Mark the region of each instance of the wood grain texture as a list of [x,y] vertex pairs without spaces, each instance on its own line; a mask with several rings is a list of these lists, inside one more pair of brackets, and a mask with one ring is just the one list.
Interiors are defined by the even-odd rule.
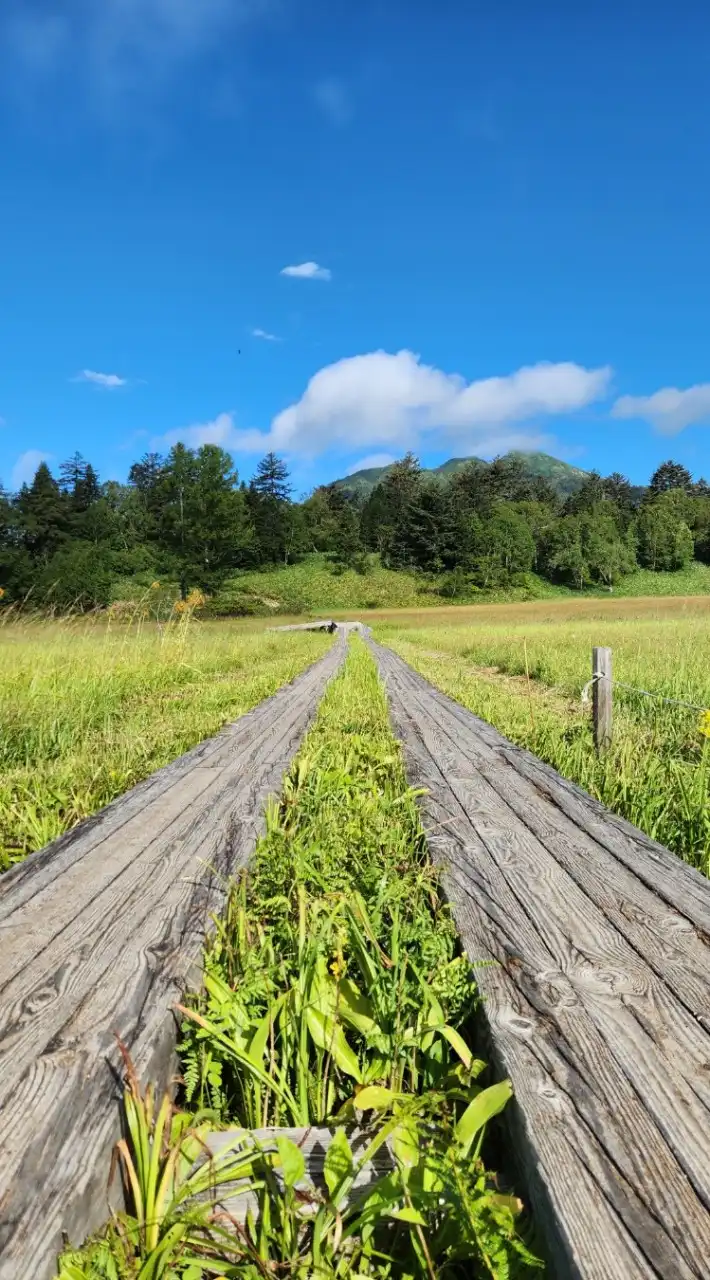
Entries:
[[493,1058],[515,1087],[510,1117],[522,1180],[546,1239],[552,1276],[590,1280],[634,1280],[638,1277],[706,1277],[710,1272],[710,1033],[710,944],[706,924],[710,916],[710,884],[670,853],[621,820],[430,685],[392,652],[375,644],[374,651],[388,691],[393,721],[403,743],[409,781],[426,789],[422,816],[469,959],[496,962],[476,969]]
[[202,947],[212,916],[223,904],[226,880],[248,858],[261,831],[266,799],[280,790],[282,778],[346,649],[342,635],[327,655],[261,705],[0,878],[0,1280],[51,1280],[64,1230],[76,1244],[107,1219],[106,1177],[120,1126],[121,1068],[114,1032],[127,1044],[141,1077],[168,1085],[173,1068],[176,1025],[171,1006],[199,979]]
[[[245,1149],[254,1146],[265,1154],[277,1151],[277,1139],[284,1137],[299,1147],[304,1158],[305,1176],[295,1184],[303,1208],[310,1202],[314,1208],[328,1197],[324,1169],[326,1156],[335,1131],[325,1127],[312,1126],[297,1128],[266,1128],[253,1130],[231,1129],[206,1135],[205,1154],[195,1165],[202,1165],[208,1157],[218,1157],[227,1145],[243,1136]],[[387,1139],[371,1159],[358,1168],[374,1135],[373,1131],[351,1128],[346,1130],[349,1144],[357,1170],[350,1191],[344,1196],[343,1207],[347,1207],[359,1195],[381,1177],[391,1172],[396,1167],[391,1138]],[[213,1189],[210,1195],[218,1209],[229,1215],[232,1221],[243,1223],[249,1211],[256,1217],[258,1213],[258,1197],[244,1184],[232,1182]],[[284,1188],[278,1168],[275,1172],[276,1181]]]

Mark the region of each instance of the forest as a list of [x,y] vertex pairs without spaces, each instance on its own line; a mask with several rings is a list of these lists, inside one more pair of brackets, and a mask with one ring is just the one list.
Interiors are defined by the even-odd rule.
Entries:
[[645,488],[633,487],[623,475],[589,472],[575,493],[561,496],[545,478],[530,475],[519,455],[508,455],[487,464],[472,460],[450,475],[425,474],[412,453],[391,466],[368,497],[349,492],[343,481],[320,486],[301,501],[295,501],[287,464],[272,452],[262,459],[248,484],[239,477],[229,453],[209,443],[194,451],[179,443],[165,457],[149,452],[131,466],[127,483],[101,480],[93,465],[78,454],[60,465],[56,476],[43,461],[31,481],[14,494],[0,490],[0,590],[3,604],[31,599],[35,607],[98,608],[158,580],[172,582],[184,599],[194,589],[211,596],[243,570],[295,563],[316,551],[328,557],[335,573],[348,567],[365,573],[374,553],[385,567],[429,575],[442,597],[459,598],[474,590],[495,590],[522,582],[531,573],[578,590],[596,586],[609,588],[639,566],[658,571],[683,569],[693,558],[710,562],[710,486],[672,459],[660,465]]

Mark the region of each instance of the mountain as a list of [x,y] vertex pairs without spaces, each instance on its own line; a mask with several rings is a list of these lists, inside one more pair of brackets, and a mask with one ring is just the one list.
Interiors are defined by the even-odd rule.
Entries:
[[[530,477],[541,477],[547,480],[560,496],[565,497],[579,489],[589,473],[544,453],[511,451],[506,457],[520,459]],[[334,482],[338,488],[365,500],[391,469],[387,467],[362,469]],[[448,478],[472,461],[484,468],[491,464],[477,457],[450,458],[434,469],[423,469],[423,473]]]

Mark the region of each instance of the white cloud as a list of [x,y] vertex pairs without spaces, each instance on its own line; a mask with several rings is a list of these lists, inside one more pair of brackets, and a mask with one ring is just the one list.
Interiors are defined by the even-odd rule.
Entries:
[[231,413],[221,413],[214,420],[167,433],[157,444],[171,445],[179,441],[193,447],[214,442],[235,452],[252,453],[273,450],[292,456],[315,457],[336,448],[352,453],[359,448],[372,450],[350,469],[386,464],[407,448],[447,448],[489,456],[511,449],[541,449],[555,443],[539,426],[539,419],[577,412],[605,395],[612,374],[609,368],[588,369],[573,363],[544,363],[522,368],[510,375],[468,382],[462,377],[422,364],[418,356],[407,350],[395,354],[379,351],[341,360],[320,370],[312,377],[301,399],[275,416],[268,431],[238,428]]
[[314,96],[316,103],[333,124],[341,126],[349,122],[353,114],[352,102],[347,89],[343,82],[336,78],[332,77],[321,80],[314,88]]
[[590,370],[573,363],[544,363],[522,368],[512,374],[467,382],[464,378],[423,364],[418,356],[405,349],[395,354],[380,351],[341,360],[316,372],[300,400],[277,415],[262,442],[268,446],[290,452],[319,453],[333,446],[416,447],[433,442],[489,452],[512,447],[539,447],[542,437],[538,429],[532,436],[519,430],[534,419],[577,411],[605,395],[612,372],[607,368]]
[[20,455],[14,465],[11,475],[11,486],[14,491],[19,490],[23,484],[31,482],[39,465],[44,461],[48,461],[52,455],[36,449],[31,449]]
[[331,279],[331,270],[322,266],[315,262],[309,261],[296,265],[290,265],[285,267],[281,270],[280,274],[284,276],[305,279],[317,279],[327,281]]
[[661,434],[673,435],[694,424],[710,424],[710,383],[693,385],[684,390],[674,387],[663,388],[648,397],[626,395],[619,398],[612,407],[612,416],[622,419],[640,418],[648,422]]
[[87,382],[109,390],[114,390],[127,385],[127,379],[123,378],[116,374],[108,374],[87,369],[83,369],[72,381],[81,382]]
[[191,448],[198,448],[205,444],[216,444],[226,448],[231,447],[235,433],[233,414],[224,411],[211,421],[195,424],[169,432],[154,442],[171,446],[181,442]]
[[255,338],[261,339],[270,342],[277,342],[281,339],[276,335],[264,330],[264,329],[258,327],[251,330],[251,335]]
[[395,456],[387,453],[373,453],[349,465],[346,471],[346,475],[351,475],[358,471],[376,468],[386,467],[395,461]]

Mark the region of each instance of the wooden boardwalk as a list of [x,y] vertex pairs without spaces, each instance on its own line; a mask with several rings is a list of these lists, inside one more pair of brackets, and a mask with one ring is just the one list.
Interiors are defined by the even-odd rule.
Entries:
[[342,635],[325,657],[266,702],[0,878],[0,1280],[51,1280],[64,1230],[76,1244],[107,1218],[106,1186],[112,1148],[119,1134],[122,1071],[114,1031],[124,1039],[143,1079],[170,1080],[176,1028],[171,1006],[199,977],[199,960],[210,917],[222,904],[225,878],[246,861],[260,832],[266,797],[279,793],[283,775],[346,648]]
[[470,960],[498,962],[476,970],[495,1061],[515,1085],[511,1116],[523,1183],[545,1237],[553,1277],[589,1280],[708,1280],[710,1267],[710,883],[684,863],[427,683],[392,651],[373,645],[412,783],[428,790],[422,807],[432,853],[444,869],[444,884]]
[[[493,1060],[513,1082],[516,1096],[509,1109],[522,1193],[531,1200],[555,1280],[706,1280],[710,1275],[710,882],[427,683],[391,651],[373,644],[412,783],[426,788],[422,816],[470,960],[496,962],[477,969]],[[0,879],[0,1280],[51,1280],[63,1229],[76,1242],[106,1219],[106,1177],[118,1129],[121,1067],[112,1032],[120,1032],[145,1079],[169,1080],[176,1030],[170,1007],[199,977],[199,957],[210,915],[223,903],[224,879],[248,858],[260,830],[265,797],[275,792],[344,650],[345,624],[330,654],[265,703]]]

